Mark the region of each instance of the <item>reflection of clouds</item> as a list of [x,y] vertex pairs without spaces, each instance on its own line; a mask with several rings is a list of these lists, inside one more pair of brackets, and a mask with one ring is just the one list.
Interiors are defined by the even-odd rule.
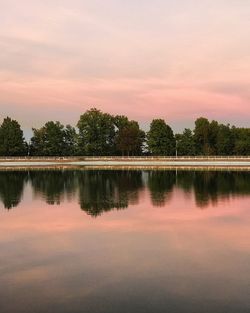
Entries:
[[[179,187],[173,189],[172,196],[167,205],[155,207],[151,199],[151,190],[144,188],[138,202],[119,212],[115,211],[102,215],[96,220],[79,210],[77,197],[52,207],[40,198],[31,199],[32,190],[26,188],[18,210],[12,210],[10,214],[0,211],[0,241],[2,261],[1,284],[2,305],[14,312],[21,303],[27,305],[35,311],[34,302],[45,311],[53,303],[64,309],[68,306],[70,312],[74,306],[80,303],[82,310],[92,308],[92,312],[98,312],[95,307],[96,299],[118,299],[123,303],[125,294],[131,299],[138,299],[139,294],[151,299],[151,305],[156,305],[151,295],[155,293],[154,299],[166,301],[166,296],[181,305],[185,299],[196,299],[192,306],[207,299],[207,307],[216,300],[223,304],[231,299],[230,308],[234,307],[235,302],[244,304],[248,302],[249,262],[248,263],[250,227],[249,197],[234,197],[226,204],[219,201],[216,207],[209,204],[209,210],[198,211],[194,193],[187,199],[185,191]],[[10,301],[14,296],[16,301]]]
[[[249,202],[247,198],[235,198],[226,206],[222,203],[205,211],[197,210],[194,198],[186,199],[181,189],[175,189],[167,206],[163,207],[153,207],[148,190],[144,192],[144,197],[141,202],[121,212],[113,211],[94,220],[80,211],[76,200],[69,203],[64,202],[51,208],[48,204],[39,200],[32,201],[25,196],[18,210],[12,211],[12,214],[4,214],[1,210],[0,229],[0,241],[2,261],[1,285],[2,305],[10,306],[12,310],[21,303],[35,309],[34,304],[45,310],[52,302],[58,304],[60,308],[81,303],[81,311],[96,303],[95,299],[110,299],[110,303],[118,297],[119,301],[124,301],[124,294],[131,299],[137,299],[141,295],[150,299],[152,305],[156,305],[154,299],[166,301],[166,296],[181,305],[185,299],[196,299],[191,305],[207,302],[207,307],[217,299],[223,305],[231,299],[230,306],[234,307],[235,302],[245,304],[248,300],[249,264]],[[231,220],[234,216],[242,219],[237,223]],[[98,312],[94,305],[92,312]],[[9,301],[14,296],[16,301]],[[11,285],[11,294],[8,290]]]

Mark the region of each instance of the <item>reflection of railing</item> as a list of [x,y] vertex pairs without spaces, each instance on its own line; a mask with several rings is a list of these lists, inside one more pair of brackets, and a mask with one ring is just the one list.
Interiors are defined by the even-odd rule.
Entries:
[[131,161],[145,161],[143,160],[150,161],[172,161],[170,162],[179,161],[207,161],[205,160],[212,161],[250,161],[250,156],[176,156],[178,157],[172,156],[19,156],[5,156],[7,157],[0,156],[0,162],[11,161],[58,161],[62,162],[75,161],[124,161],[122,160]]
[[219,172],[219,171],[224,172],[230,171],[237,172],[250,172],[250,166],[241,166],[237,165],[225,166],[201,166],[203,165],[195,166],[178,166],[180,165],[174,166],[169,166],[161,165],[163,166],[155,165],[114,165],[116,166],[110,165],[86,165],[88,166],[59,164],[57,165],[51,165],[41,166],[37,165],[33,166],[34,165],[25,166],[27,165],[19,166],[21,165],[15,166],[0,166],[0,173],[3,172],[31,171],[66,171],[79,170],[96,171],[94,170],[111,171],[115,170],[118,171],[152,171],[150,170],[157,171],[177,171],[208,172],[210,171]]

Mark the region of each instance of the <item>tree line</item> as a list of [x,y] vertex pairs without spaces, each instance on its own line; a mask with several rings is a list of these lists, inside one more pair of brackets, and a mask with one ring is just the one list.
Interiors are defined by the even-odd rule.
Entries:
[[153,119],[148,132],[143,131],[140,127],[137,121],[129,120],[128,117],[121,115],[114,116],[103,112],[95,108],[92,108],[81,115],[79,120],[75,128],[70,125],[65,126],[58,121],[48,121],[45,125],[40,128],[32,128],[33,135],[30,141],[26,143],[20,124],[9,117],[5,117],[0,127],[0,156],[77,156],[84,155],[88,156],[92,155],[96,156],[127,155],[147,155],[174,156],[176,153],[181,156],[207,155],[250,155],[250,128],[241,128],[233,126],[229,124],[221,124],[214,120],[210,122],[207,118],[201,117],[195,120],[195,126],[193,130],[186,128],[181,134],[175,134],[170,126],[162,119]]

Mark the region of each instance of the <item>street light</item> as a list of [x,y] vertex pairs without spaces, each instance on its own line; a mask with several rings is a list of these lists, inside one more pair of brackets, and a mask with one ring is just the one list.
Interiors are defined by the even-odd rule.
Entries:
[[31,141],[29,139],[28,146],[28,156],[30,156],[30,149]]

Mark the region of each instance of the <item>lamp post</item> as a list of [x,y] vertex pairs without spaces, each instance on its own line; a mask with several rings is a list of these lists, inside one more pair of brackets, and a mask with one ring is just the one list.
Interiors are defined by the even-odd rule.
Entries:
[[30,149],[31,141],[29,139],[28,146],[28,158],[30,155]]
[[[177,161],[178,155],[178,140],[177,139],[175,140],[176,144],[175,149],[176,159]],[[177,167],[176,165],[175,177],[176,181],[176,185],[177,185],[178,173]]]

